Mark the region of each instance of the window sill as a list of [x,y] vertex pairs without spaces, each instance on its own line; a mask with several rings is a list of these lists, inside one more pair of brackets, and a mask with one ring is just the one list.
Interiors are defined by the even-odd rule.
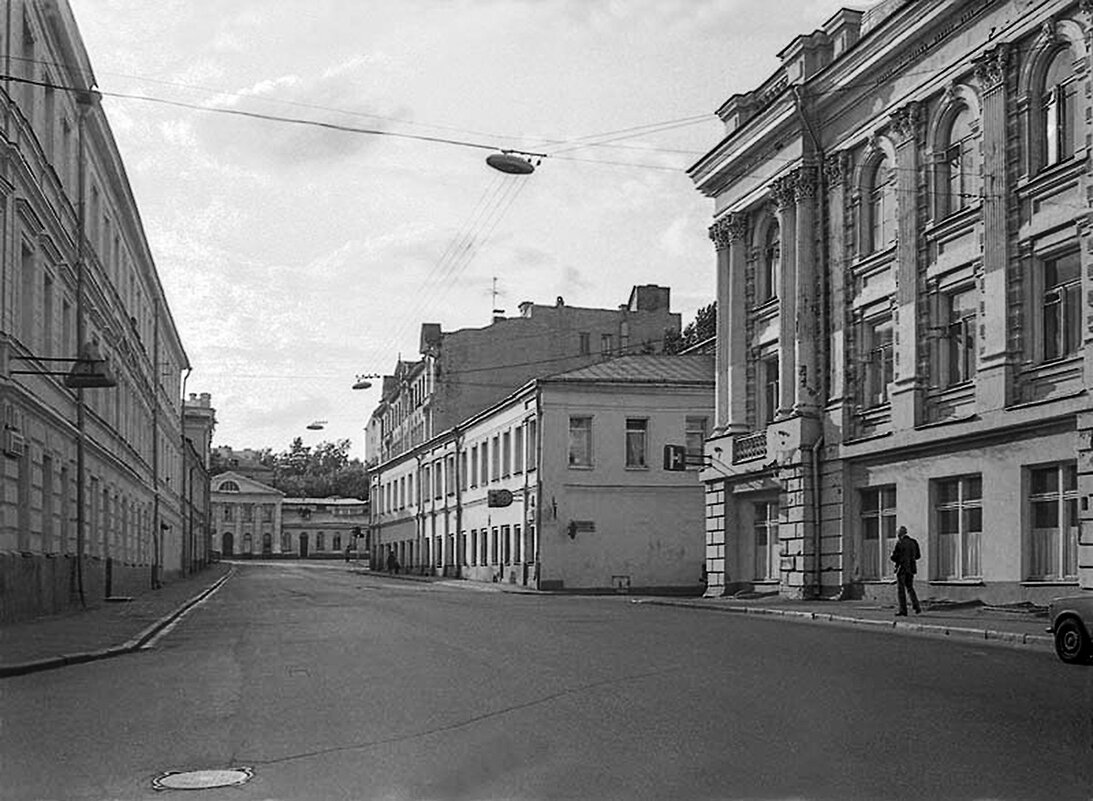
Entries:
[[567,469],[574,470],[592,471],[594,465],[582,465],[570,464]]
[[645,465],[639,465],[637,466],[625,466],[625,471],[646,472],[650,470],[649,466]]
[[846,440],[843,443],[844,446],[856,445],[892,436],[892,431],[886,431],[878,433]]
[[934,579],[926,582],[932,586],[985,586],[985,582],[981,579]]
[[1079,585],[1078,579],[1068,580],[1063,580],[1028,580],[1020,582],[1020,586],[1027,587],[1048,587],[1057,586],[1074,587]]
[[862,579],[862,585],[896,585],[896,579],[894,578],[878,579]]

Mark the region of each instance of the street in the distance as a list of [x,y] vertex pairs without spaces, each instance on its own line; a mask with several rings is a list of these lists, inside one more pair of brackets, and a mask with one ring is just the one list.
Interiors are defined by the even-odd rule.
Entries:
[[553,798],[824,799],[1088,799],[1093,777],[1093,668],[1066,666],[1047,653],[634,603],[628,597],[590,597],[474,591],[458,582],[408,581],[328,562],[242,564],[233,578],[146,652],[4,680],[3,774],[6,799],[162,798],[151,783],[162,772],[250,767],[254,776],[242,786],[204,791],[196,798],[277,799],[542,799]]

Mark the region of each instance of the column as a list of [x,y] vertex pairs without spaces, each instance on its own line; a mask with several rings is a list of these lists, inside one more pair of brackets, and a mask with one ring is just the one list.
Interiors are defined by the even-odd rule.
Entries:
[[1002,409],[1012,400],[1014,360],[1009,352],[1007,325],[1008,316],[1007,277],[1010,255],[1007,215],[1008,193],[1006,159],[1007,124],[1005,80],[1009,46],[1002,44],[986,52],[975,64],[982,99],[981,146],[983,162],[983,215],[982,314],[978,322],[982,337],[978,344],[977,405],[980,411]]
[[847,155],[844,150],[828,155],[824,163],[825,182],[828,192],[828,215],[829,221],[828,240],[829,266],[827,270],[830,287],[830,307],[827,328],[829,358],[827,368],[829,396],[833,401],[841,401],[847,391],[845,366],[846,344],[845,308],[849,300],[845,269],[847,248],[846,243],[846,189],[844,181],[847,167]]
[[917,102],[911,102],[896,111],[892,118],[892,137],[896,145],[896,188],[897,206],[896,297],[894,389],[891,394],[891,413],[894,430],[913,429],[921,417],[923,387],[918,374],[919,345],[918,340],[918,232],[917,187],[922,108]]
[[796,402],[796,348],[795,344],[796,324],[796,272],[795,268],[796,250],[796,235],[795,174],[775,180],[771,187],[771,196],[776,206],[780,235],[780,252],[781,272],[779,278],[779,408],[776,415],[779,419],[791,416]]
[[817,325],[823,296],[817,283],[815,266],[817,261],[815,229],[815,206],[818,184],[817,167],[807,164],[797,170],[794,176],[795,225],[794,238],[795,261],[794,313],[791,319],[794,325],[793,343],[796,369],[795,374],[793,405],[794,415],[816,417],[822,401],[822,384],[817,357]]
[[747,431],[746,414],[746,307],[745,294],[746,238],[747,222],[744,214],[730,214],[717,219],[708,231],[717,251],[717,303],[715,419],[715,433],[740,433]]

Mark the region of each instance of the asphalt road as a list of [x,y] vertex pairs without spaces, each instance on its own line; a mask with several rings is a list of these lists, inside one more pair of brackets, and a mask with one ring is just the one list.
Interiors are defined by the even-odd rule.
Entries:
[[[340,563],[312,565],[246,564],[233,579],[145,652],[6,680],[0,683],[0,798],[5,799],[258,799],[906,799],[1093,799],[1093,668],[1069,667],[1042,653],[627,602],[625,597],[563,597],[517,594],[352,574]],[[156,792],[150,783],[161,772],[249,766],[255,775],[242,787]]]

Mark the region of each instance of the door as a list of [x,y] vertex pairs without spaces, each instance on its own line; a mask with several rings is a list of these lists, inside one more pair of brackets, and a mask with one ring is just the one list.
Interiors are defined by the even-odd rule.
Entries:
[[305,532],[299,535],[299,554],[301,558],[308,558],[308,534]]
[[223,534],[222,545],[222,555],[226,557],[234,556],[233,536],[231,532]]

